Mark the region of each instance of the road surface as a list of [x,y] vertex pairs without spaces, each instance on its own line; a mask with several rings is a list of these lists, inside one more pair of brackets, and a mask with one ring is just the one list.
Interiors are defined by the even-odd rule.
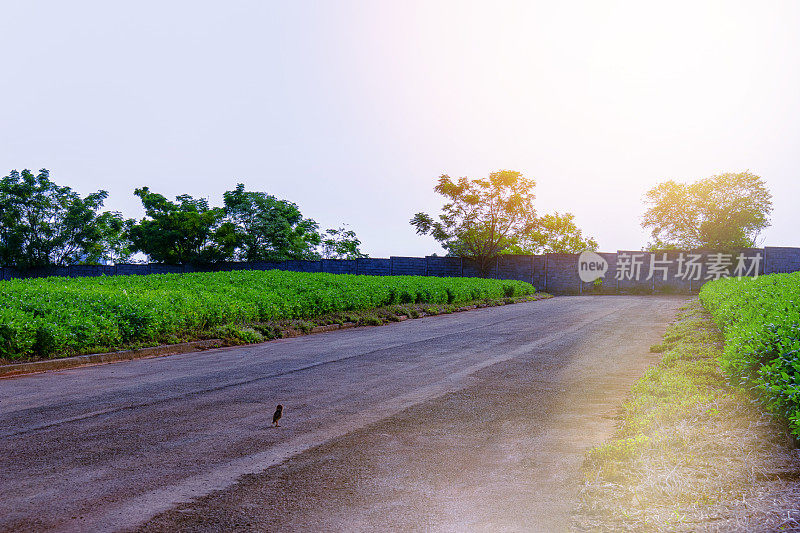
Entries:
[[[657,357],[648,351],[686,298],[613,296],[560,298],[275,341],[264,344],[94,366],[0,380],[0,531],[236,530],[421,530],[436,531],[559,530],[567,527],[584,451],[612,434],[616,410],[632,384]],[[270,428],[271,416],[277,403],[285,405],[281,428]]]

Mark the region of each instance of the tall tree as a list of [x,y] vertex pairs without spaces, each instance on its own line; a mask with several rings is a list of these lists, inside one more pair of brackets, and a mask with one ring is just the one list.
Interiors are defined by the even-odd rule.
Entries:
[[129,261],[134,254],[133,248],[130,239],[130,230],[136,223],[136,219],[125,219],[120,212],[103,212],[98,218],[98,222],[101,238],[90,251],[87,262],[108,263],[121,263]]
[[30,170],[26,169],[21,172],[14,170],[0,181],[0,264],[25,269],[55,265],[66,265],[92,261],[103,247],[104,232],[108,231],[104,224],[109,215],[99,213],[108,192],[101,190],[83,197],[68,187],[58,185],[50,180],[50,172],[44,168],[34,175]]
[[772,210],[771,195],[761,177],[746,171],[738,173],[726,173],[699,180],[691,184],[679,183],[672,180],[660,183],[645,194],[645,203],[648,207],[643,217],[642,226],[651,230],[652,242],[647,246],[651,249],[677,248],[684,249],[703,248],[728,249],[754,246],[760,232],[769,226],[769,215]]
[[533,229],[536,217],[533,205],[535,180],[523,177],[519,171],[502,170],[488,174],[488,179],[472,179],[462,177],[455,181],[445,174],[441,176],[434,190],[448,200],[437,220],[425,213],[419,212],[409,221],[419,235],[431,234],[450,254],[472,259],[478,264],[481,274],[486,276],[494,259],[502,252],[515,243],[518,235],[526,233]]
[[576,224],[572,213],[561,214],[556,212],[552,214],[547,214],[537,219],[531,231],[518,236],[517,242],[507,249],[508,253],[527,254],[560,253],[579,253],[586,250],[596,250],[598,245],[592,237],[584,236],[582,231]]
[[230,223],[224,221],[224,209],[210,207],[206,199],[196,199],[188,195],[176,196],[176,202],[169,201],[163,195],[151,192],[148,187],[135,189],[135,195],[139,197],[145,209],[146,217],[129,229],[133,251],[139,251],[147,255],[152,261],[170,264],[203,264],[232,258],[236,244],[235,227]]
[[347,229],[344,225],[336,229],[329,229],[325,231],[321,244],[322,252],[322,257],[326,259],[355,259],[368,257],[368,255],[360,251],[361,242],[357,237],[355,231]]
[[280,200],[264,192],[246,191],[243,184],[238,184],[235,189],[224,193],[224,211],[226,219],[235,229],[236,245],[238,249],[237,257],[246,261],[279,261],[286,260],[319,259],[315,249],[321,242],[317,223],[312,219],[304,218],[296,204],[285,200]]

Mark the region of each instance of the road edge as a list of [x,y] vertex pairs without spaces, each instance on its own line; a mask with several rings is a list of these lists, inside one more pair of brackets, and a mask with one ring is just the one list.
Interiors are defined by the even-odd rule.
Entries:
[[[56,359],[0,365],[0,379],[42,372],[62,370],[93,365],[148,358],[169,356],[232,346],[232,344],[222,339],[206,339],[176,344],[164,345],[112,352],[81,355]],[[379,326],[360,326],[352,321],[341,324],[318,325],[305,332],[292,329],[283,330],[281,338],[289,338],[358,327],[381,327]],[[494,301],[490,304],[469,304],[458,308],[453,312],[458,313],[484,307],[502,305],[510,305],[552,298],[550,294],[537,292],[532,299],[506,302],[500,301]],[[412,317],[405,315],[398,316],[398,321],[429,316],[441,316],[422,312],[418,317]],[[271,339],[264,343],[272,342],[280,339]]]

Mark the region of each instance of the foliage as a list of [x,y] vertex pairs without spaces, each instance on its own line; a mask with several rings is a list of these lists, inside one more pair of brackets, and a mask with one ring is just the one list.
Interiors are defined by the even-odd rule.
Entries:
[[586,250],[596,250],[598,245],[594,239],[588,236],[584,237],[582,231],[576,224],[572,213],[561,214],[556,212],[538,217],[532,230],[519,236],[517,242],[507,249],[507,253],[522,254],[568,253],[579,253]]
[[118,213],[98,213],[108,193],[101,190],[83,197],[68,187],[58,185],[51,181],[49,171],[43,168],[37,175],[26,169],[21,172],[13,171],[0,181],[0,265],[25,269],[55,265],[67,265],[84,262],[95,262],[105,257],[106,253],[104,243],[118,240],[123,229],[122,218]]
[[246,191],[243,184],[238,184],[235,190],[224,192],[224,211],[226,220],[234,226],[238,259],[246,261],[279,261],[288,260],[317,259],[315,248],[321,242],[317,224],[314,220],[303,218],[296,204],[276,198],[263,192]]
[[130,236],[133,250],[143,252],[156,262],[171,264],[187,264],[208,263],[232,258],[237,242],[236,229],[232,223],[224,221],[224,209],[210,207],[206,199],[195,199],[188,195],[176,196],[176,202],[169,201],[162,195],[150,192],[148,187],[135,189],[135,195],[141,199],[147,217],[130,228]]
[[441,176],[434,190],[448,200],[437,220],[425,213],[419,212],[409,221],[419,235],[431,234],[450,254],[473,259],[478,265],[482,274],[486,276],[494,259],[503,251],[515,243],[517,236],[528,232],[534,227],[535,211],[533,206],[535,181],[524,177],[517,171],[503,170],[490,173],[488,179],[470,179],[463,176],[454,182],[447,174]]
[[133,219],[125,219],[119,212],[103,212],[98,217],[98,223],[100,230],[100,238],[91,245],[85,262],[90,264],[99,262],[112,263],[121,263],[128,262],[134,253],[130,239],[130,230],[137,222]]
[[80,263],[127,262],[137,251],[146,254],[152,262],[172,264],[206,264],[233,259],[245,261],[314,260],[320,258],[317,249],[321,244],[326,257],[348,258],[367,257],[359,251],[360,242],[353,231],[342,228],[326,231],[324,244],[315,220],[302,217],[297,205],[262,192],[246,191],[242,184],[224,194],[224,207],[211,207],[206,199],[180,195],[173,202],[145,187],[134,190],[145,210],[145,218],[137,222],[116,212],[99,212],[108,193],[104,190],[82,197],[67,187],[50,182],[48,170],[44,169],[36,176],[28,170],[14,171],[0,181],[0,266],[12,266],[21,269]]
[[321,243],[322,253],[322,257],[326,259],[355,259],[369,257],[358,249],[361,243],[353,230],[349,230],[342,226],[337,229],[330,229],[326,230]]
[[756,278],[725,278],[705,284],[700,293],[700,298],[722,331],[726,341],[723,363],[725,370],[746,387],[759,391],[767,407],[788,420],[794,434],[800,436],[800,273],[786,274],[773,274]]
[[762,178],[749,172],[719,174],[690,184],[679,183],[672,180],[660,183],[646,193],[645,200],[648,208],[643,217],[642,226],[651,229],[652,242],[648,245],[650,249],[686,249],[703,248],[724,249],[747,248],[755,245],[759,233],[769,225],[768,217],[772,209],[771,196]]
[[480,299],[533,294],[535,288],[521,281],[404,276],[364,276],[290,272],[274,270],[84,278],[43,278],[0,282],[0,357],[11,358],[70,354],[112,349],[135,344],[153,344],[177,338],[197,337],[220,326],[250,324],[287,319],[309,318],[332,312],[367,309],[402,303],[435,303],[450,304]]

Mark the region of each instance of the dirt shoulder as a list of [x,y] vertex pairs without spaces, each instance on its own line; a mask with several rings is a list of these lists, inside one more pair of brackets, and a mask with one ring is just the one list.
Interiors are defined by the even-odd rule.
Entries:
[[764,412],[750,395],[731,385],[717,363],[723,345],[720,333],[696,298],[678,316],[665,335],[663,343],[653,347],[653,351],[663,351],[663,357],[633,386],[633,394],[618,412],[619,426],[614,438],[589,452],[583,469],[584,476],[579,509],[572,519],[575,530],[608,531],[783,531],[800,530],[800,457],[783,425]]

